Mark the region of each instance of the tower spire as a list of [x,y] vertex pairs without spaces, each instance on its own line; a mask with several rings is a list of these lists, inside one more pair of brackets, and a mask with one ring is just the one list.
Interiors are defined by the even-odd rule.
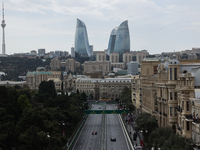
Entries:
[[4,16],[4,4],[2,1],[2,18],[3,16],[2,20],[2,24],[1,24],[3,31],[3,35],[2,48],[2,54],[6,54],[5,51],[5,33],[4,29],[6,25],[5,23]]
[[3,21],[4,19],[4,3],[2,1],[2,9]]

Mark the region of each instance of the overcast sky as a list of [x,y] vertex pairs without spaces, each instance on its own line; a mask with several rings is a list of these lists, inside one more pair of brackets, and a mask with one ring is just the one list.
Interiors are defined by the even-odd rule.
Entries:
[[[94,51],[99,51],[107,49],[110,34],[112,29],[120,25],[123,21],[128,20],[129,29],[131,41],[131,51],[147,49],[152,54],[164,52],[179,51],[181,50],[192,49],[192,47],[200,47],[200,0],[4,0],[5,12],[5,21],[6,25],[5,30],[6,35],[5,39],[6,43],[6,53],[8,54],[29,52],[41,48],[45,48],[47,52],[58,50],[66,51],[70,52],[71,48],[74,44],[75,31],[76,27],[76,18],[78,18],[84,22],[87,28],[89,44],[94,46]],[[0,33],[2,34],[2,29]]]

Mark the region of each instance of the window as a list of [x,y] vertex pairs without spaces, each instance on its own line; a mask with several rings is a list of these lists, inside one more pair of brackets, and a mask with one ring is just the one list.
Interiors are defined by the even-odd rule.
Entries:
[[177,107],[175,107],[175,116],[177,116]]
[[174,108],[170,107],[170,116],[173,116],[173,109]]
[[157,67],[159,66],[154,66],[154,74],[157,74]]
[[162,97],[162,88],[160,91],[160,97]]
[[170,80],[172,80],[172,68],[170,68]]
[[173,100],[173,94],[174,93],[170,92],[170,100]]
[[191,130],[190,129],[189,122],[187,120],[187,131]]
[[189,101],[187,101],[187,111],[189,111]]
[[177,80],[177,68],[174,68],[174,80]]
[[174,95],[174,99],[177,100],[177,92],[175,92]]

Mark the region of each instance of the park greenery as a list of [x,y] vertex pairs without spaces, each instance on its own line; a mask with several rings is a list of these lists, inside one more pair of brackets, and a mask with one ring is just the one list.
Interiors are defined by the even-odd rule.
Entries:
[[84,110],[89,108],[86,101],[87,97],[85,93],[73,93],[69,96],[61,92],[61,95],[57,95],[53,81],[43,81],[40,85],[38,91],[30,90],[28,86],[21,87],[17,86],[11,87],[0,86],[0,149],[8,149],[15,148],[19,150],[29,150],[60,149],[65,145],[83,116],[84,114]]
[[137,128],[136,126],[136,131],[141,132],[141,130],[144,138],[145,148],[150,149],[153,147],[155,147],[155,149],[161,148],[163,150],[191,150],[193,149],[191,141],[186,140],[185,138],[173,133],[172,129],[169,127],[158,127],[155,116],[150,115],[152,114],[146,113],[140,113],[136,120]]
[[45,67],[50,69],[50,63],[51,59],[49,58],[44,61],[41,59],[37,57],[35,58],[31,58],[31,59],[26,57],[22,58],[18,57],[9,57],[5,58],[1,58],[0,61],[0,71],[4,72],[7,74],[4,76],[2,76],[2,80],[10,80],[17,81],[21,80],[17,77],[20,76],[26,76],[26,73],[29,71],[36,71],[36,68],[39,67]]

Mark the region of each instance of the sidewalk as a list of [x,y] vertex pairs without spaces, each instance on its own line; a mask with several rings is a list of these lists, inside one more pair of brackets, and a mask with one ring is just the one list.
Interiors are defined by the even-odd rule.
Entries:
[[[134,122],[135,118],[134,114],[133,116],[128,115],[126,116],[128,121],[130,118],[130,122],[129,124],[125,123],[125,125],[130,137],[133,144],[134,145],[136,146],[137,144],[137,150],[141,150],[139,149],[145,150],[144,146],[142,149],[141,144],[141,139],[143,142],[143,137],[141,133],[139,132],[137,132],[137,137],[135,142],[134,139],[134,133],[136,133],[135,129],[136,123]],[[124,120],[125,122],[125,117]]]

